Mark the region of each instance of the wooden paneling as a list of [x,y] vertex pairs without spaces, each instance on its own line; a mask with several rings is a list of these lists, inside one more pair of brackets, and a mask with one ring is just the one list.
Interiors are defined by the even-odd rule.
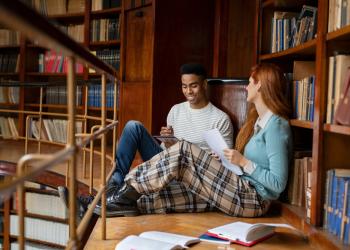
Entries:
[[230,117],[232,121],[234,129],[234,135],[236,136],[239,129],[243,124],[245,120],[247,113],[247,109],[248,105],[246,100],[247,94],[245,87],[247,85],[237,84],[209,84],[209,99],[214,105],[222,110],[227,113]]
[[175,104],[185,100],[181,90],[181,82],[179,69],[182,64],[189,62],[195,62],[202,63],[207,69],[210,76],[212,64],[214,17],[215,1],[209,0],[157,0],[154,1],[155,7],[155,23],[154,46],[153,90],[152,109],[152,132],[159,133],[160,127],[165,124],[167,115],[171,107]]
[[227,55],[227,64],[226,77],[245,77],[249,76],[251,67],[255,64],[256,42],[254,34],[254,28],[255,22],[254,17],[259,13],[256,13],[256,1],[237,0],[233,1],[229,1],[228,40]]
[[126,40],[125,48],[127,52],[125,59],[125,82],[134,81],[142,81],[151,79],[152,59],[152,44],[153,30],[152,19],[152,7],[150,6],[136,10],[130,11],[125,13],[126,29],[125,31],[126,35]]
[[141,122],[145,125],[148,130],[150,130],[151,126],[151,84],[148,80],[147,82],[125,82],[122,87],[123,95],[123,105],[122,109],[124,110],[121,115],[121,127],[124,127],[125,123],[130,120],[137,120]]

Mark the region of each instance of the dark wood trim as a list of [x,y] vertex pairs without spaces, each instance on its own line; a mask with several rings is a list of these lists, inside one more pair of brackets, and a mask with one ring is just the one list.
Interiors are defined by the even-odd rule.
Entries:
[[228,35],[228,22],[229,4],[228,0],[220,0],[215,2],[214,34],[213,41],[213,59],[212,76],[216,77],[220,77],[226,76],[227,63]]

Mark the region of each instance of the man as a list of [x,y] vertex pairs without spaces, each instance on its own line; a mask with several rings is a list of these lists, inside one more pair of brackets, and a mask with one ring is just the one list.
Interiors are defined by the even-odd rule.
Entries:
[[[160,134],[163,136],[174,136],[178,139],[183,139],[189,142],[196,144],[204,150],[210,150],[203,138],[202,133],[211,129],[216,128],[219,130],[229,147],[232,148],[233,128],[230,119],[227,114],[217,108],[209,102],[206,92],[207,88],[207,83],[206,79],[207,75],[205,68],[199,64],[190,63],[182,65],[180,69],[182,85],[182,91],[187,101],[174,105],[169,112],[167,119],[167,126],[161,128]],[[141,123],[136,121],[129,121],[124,128],[120,139],[116,154],[117,167],[108,183],[107,192],[107,214],[108,212],[108,204],[113,202],[113,193],[123,185],[125,176],[128,174],[131,165],[138,150],[143,161],[147,161],[165,149],[158,144]],[[60,187],[61,198],[67,199],[67,189]],[[83,206],[86,209],[90,199],[79,198]],[[100,206],[98,205],[95,210],[99,215]],[[166,148],[172,145],[165,143]]]

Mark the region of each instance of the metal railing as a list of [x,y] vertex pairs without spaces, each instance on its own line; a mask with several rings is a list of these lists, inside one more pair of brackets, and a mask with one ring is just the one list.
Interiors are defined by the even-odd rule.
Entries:
[[[69,240],[67,244],[67,249],[77,249],[81,247],[79,244],[83,234],[88,225],[98,200],[102,199],[102,239],[106,239],[106,196],[105,191],[106,181],[106,132],[113,129],[113,154],[112,159],[113,167],[107,178],[109,179],[115,167],[116,131],[117,120],[116,103],[116,98],[114,98],[114,105],[113,120],[106,119],[106,83],[107,77],[114,82],[114,90],[117,94],[117,82],[116,78],[118,74],[116,70],[93,55],[86,49],[65,34],[53,25],[45,18],[18,0],[12,0],[10,1],[0,1],[0,22],[12,29],[19,31],[29,39],[34,40],[41,46],[60,51],[67,57],[68,66],[67,77],[67,114],[61,114],[46,112],[42,112],[42,87],[41,90],[39,112],[20,110],[11,110],[11,112],[33,115],[37,115],[41,120],[43,115],[65,116],[68,120],[68,143],[64,149],[52,154],[26,154],[19,161],[17,167],[17,174],[12,180],[6,180],[0,184],[0,192],[5,193],[14,192],[17,187],[19,201],[18,205],[19,221],[19,243],[20,249],[24,249],[25,237],[24,212],[25,207],[24,200],[24,181],[32,179],[43,171],[51,168],[57,164],[67,161],[69,161],[69,165],[67,175],[69,182],[69,189],[71,194],[76,194],[77,185],[76,174],[76,169],[77,153],[80,149],[84,151],[83,160],[84,165],[86,163],[85,157],[86,146],[94,140],[101,138],[101,187],[91,205],[77,228],[75,216],[76,206],[76,200],[74,195],[69,195]],[[87,115],[87,108],[84,115],[75,115],[76,88],[76,82],[75,65],[77,59],[85,65],[95,69],[102,75],[101,80],[101,118],[97,118],[92,116]],[[78,136],[85,138],[78,145],[76,142],[75,124],[76,118],[87,119],[100,120],[101,124],[98,130],[92,129],[90,134],[79,134]],[[25,169],[25,166],[32,162],[37,162],[35,168]],[[26,127],[26,147],[25,149],[28,153],[28,127]],[[92,166],[90,162],[90,184],[92,185]],[[90,145],[90,154],[94,151],[94,147]],[[7,112],[9,111],[1,108],[0,112]],[[28,125],[30,118],[27,118],[26,123]],[[39,153],[41,140],[39,138]],[[84,130],[86,133],[86,125],[84,125]],[[90,192],[92,192],[92,187],[90,187]],[[107,120],[110,124],[106,125]]]

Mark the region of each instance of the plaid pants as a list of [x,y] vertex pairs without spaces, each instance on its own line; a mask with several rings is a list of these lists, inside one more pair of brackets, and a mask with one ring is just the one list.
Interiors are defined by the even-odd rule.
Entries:
[[267,210],[269,206],[269,201],[264,201],[249,182],[236,175],[226,168],[218,161],[205,151],[194,145],[186,141],[179,141],[179,142],[150,159],[131,171],[125,178],[126,183],[133,186],[139,193],[143,194],[138,201],[138,207],[141,213],[158,213],[181,212],[200,212],[218,209],[231,216],[250,217],[262,216]]

